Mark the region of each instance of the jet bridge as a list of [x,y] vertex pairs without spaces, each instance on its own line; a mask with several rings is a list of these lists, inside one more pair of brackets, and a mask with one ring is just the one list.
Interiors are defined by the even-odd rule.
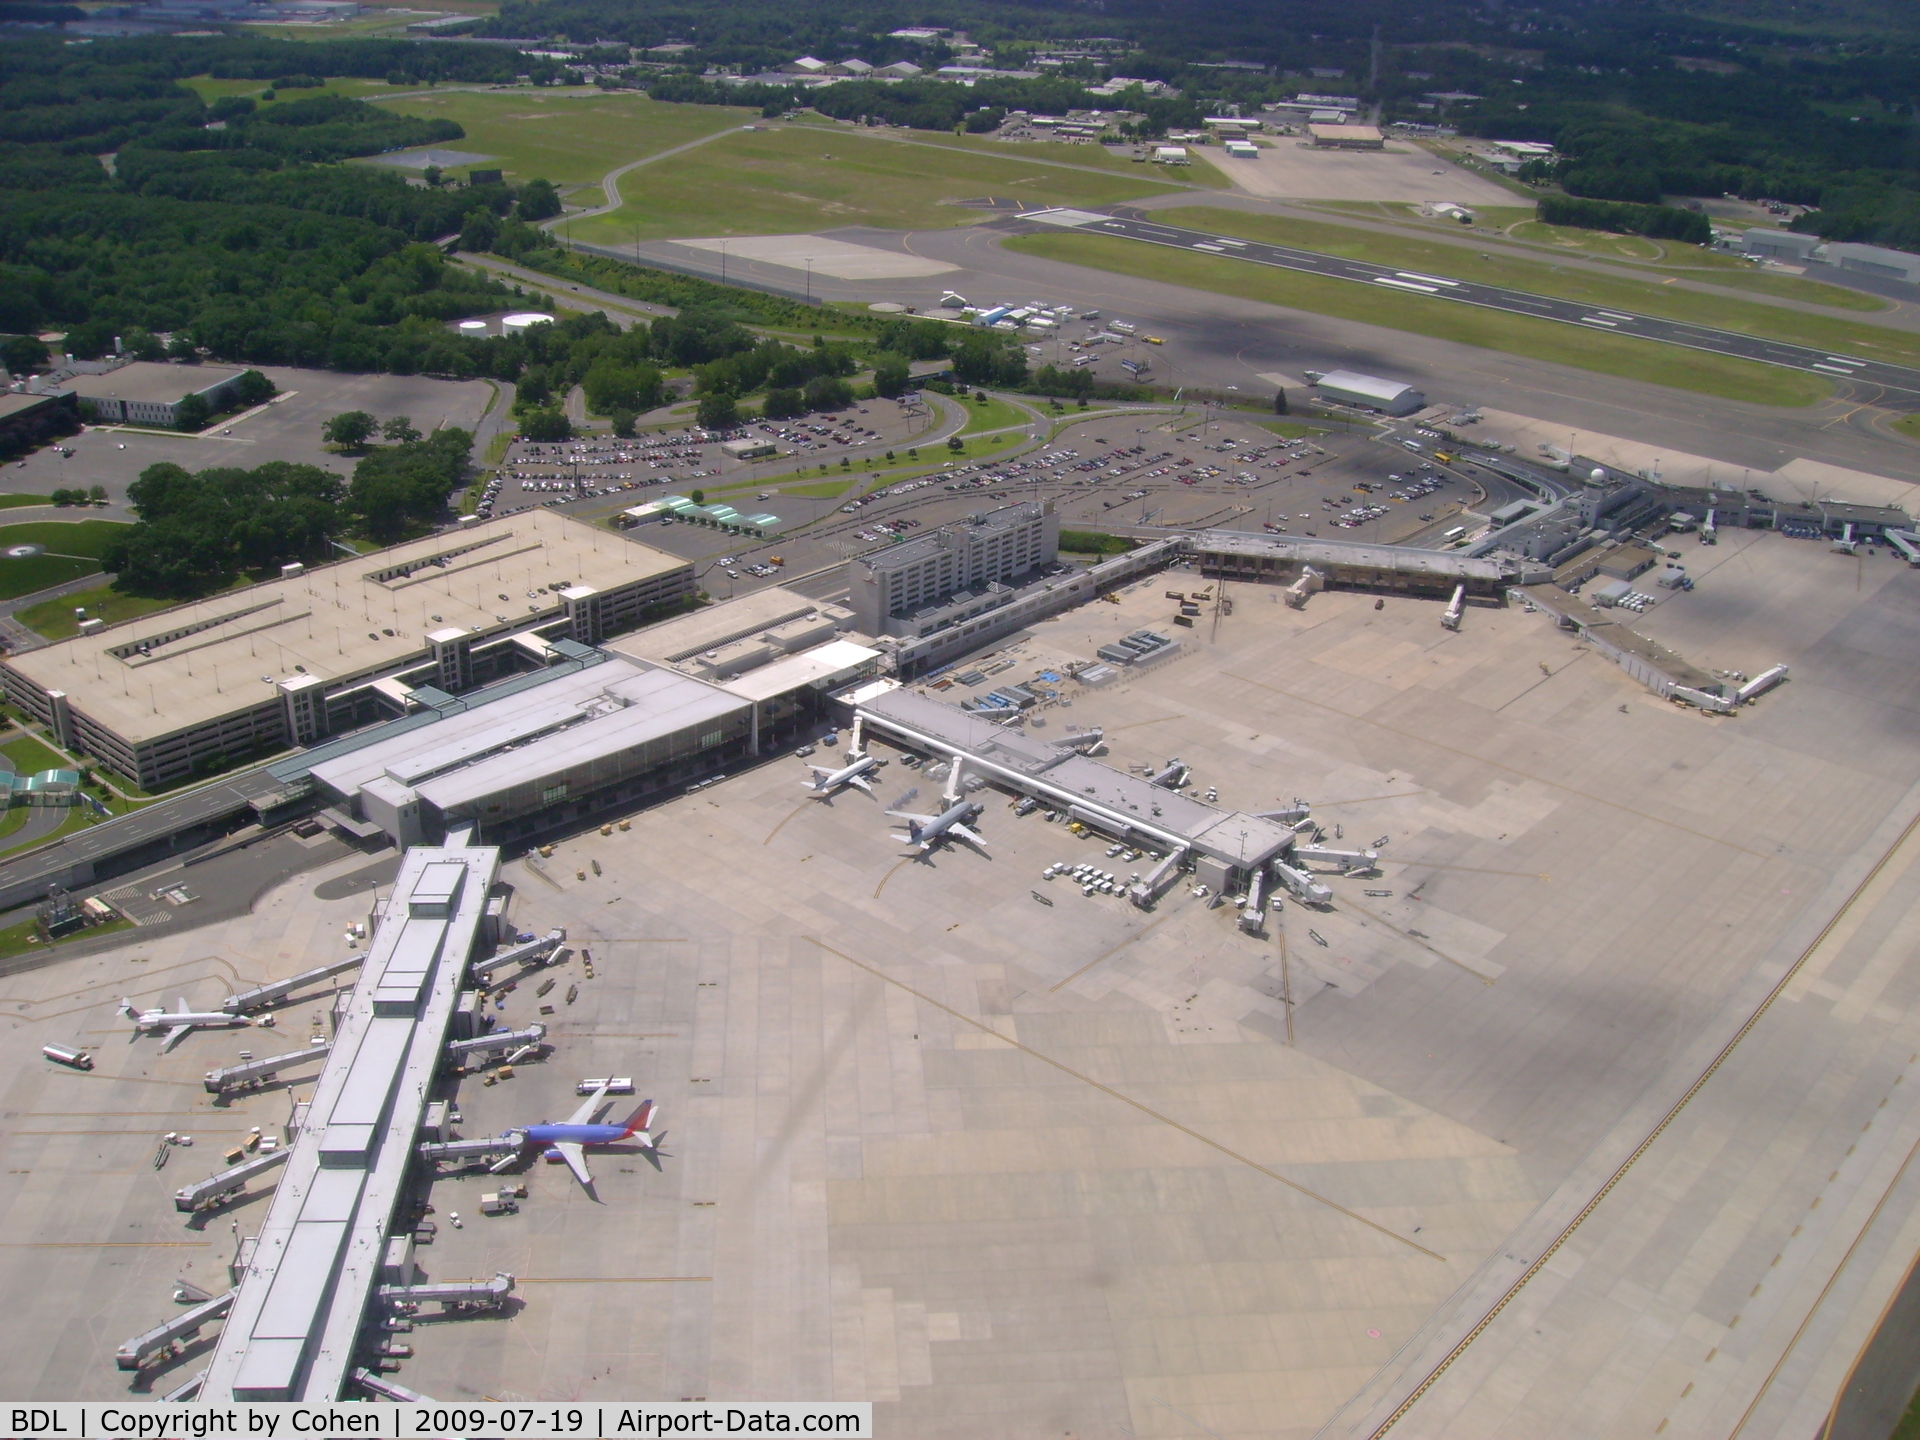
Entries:
[[175,1192],[174,1201],[177,1212],[195,1213],[243,1190],[247,1182],[286,1163],[291,1151],[290,1147],[255,1155],[202,1181],[186,1186]]
[[324,1061],[331,1052],[331,1043],[313,1044],[296,1051],[246,1061],[205,1073],[204,1088],[211,1094],[222,1095],[249,1084],[272,1080],[280,1070],[315,1061]]
[[469,968],[474,979],[478,980],[515,964],[523,964],[530,968],[563,963],[572,952],[561,946],[566,934],[563,930],[555,929],[543,937],[506,948],[483,960],[474,962]]
[[409,1285],[382,1285],[378,1291],[378,1299],[391,1306],[407,1306],[435,1302],[452,1307],[499,1308],[514,1291],[515,1279],[510,1273],[500,1272],[489,1280],[427,1282]]
[[348,958],[302,972],[294,976],[266,983],[229,996],[221,1004],[221,1010],[229,1014],[239,1015],[264,1007],[310,985],[329,979],[364,964],[365,954],[354,954]]
[[203,1326],[227,1316],[238,1291],[234,1290],[180,1312],[165,1322],[124,1342],[116,1353],[116,1366],[123,1371],[138,1371],[151,1359],[178,1341],[195,1335]]
[[448,1059],[464,1060],[469,1057],[483,1055],[524,1045],[539,1045],[549,1032],[545,1025],[537,1022],[521,1030],[495,1032],[470,1039],[452,1042],[444,1048]]

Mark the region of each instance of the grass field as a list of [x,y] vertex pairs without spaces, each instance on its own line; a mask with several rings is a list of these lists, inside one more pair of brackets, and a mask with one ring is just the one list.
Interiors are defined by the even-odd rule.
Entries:
[[[1081,145],[1055,141],[1002,141],[937,132],[915,131],[904,133],[890,132],[891,137],[911,143],[942,146],[996,157],[1050,161],[1060,164],[1092,168],[1118,174],[1171,179],[1165,167],[1155,169],[1124,154],[1116,154],[1097,144]],[[1206,188],[1227,189],[1231,182],[1212,166],[1192,167],[1179,175],[1178,180]]]
[[1512,316],[1455,303],[1317,276],[1179,252],[1105,236],[1065,234],[1016,237],[1005,244],[1018,252],[1380,326],[1666,386],[1761,404],[1799,407],[1812,404],[1832,393],[1826,381],[1808,374],[1610,334],[1598,334],[1526,316]]
[[1893,422],[1893,429],[1909,438],[1920,441],[1920,414],[1908,414]]
[[75,607],[84,606],[89,617],[98,617],[112,624],[164,609],[177,602],[125,595],[106,585],[45,602],[17,612],[15,618],[50,641],[69,638],[79,632],[74,613]]
[[1031,417],[1024,411],[1005,401],[990,396],[985,403],[978,403],[970,397],[958,401],[967,409],[969,417],[959,434],[972,435],[1021,425],[1030,422]]
[[508,92],[450,90],[438,95],[411,94],[385,103],[397,113],[424,118],[455,120],[467,131],[465,139],[434,146],[490,155],[511,178],[545,178],[560,186],[597,183],[608,170],[758,118],[758,111],[717,106],[664,104],[633,93],[612,94],[566,87]]
[[1861,347],[1873,358],[1903,364],[1920,364],[1920,336],[1751,302],[1583,271],[1562,270],[1548,264],[1331,224],[1196,207],[1158,211],[1169,224],[1202,228],[1357,259],[1674,319],[1736,332],[1846,352]]
[[51,503],[51,496],[28,494],[0,494],[0,509],[26,507]]
[[75,522],[43,521],[0,527],[0,552],[16,545],[33,544],[43,546],[47,553],[12,559],[0,553],[0,599],[11,599],[75,580],[100,570],[99,558],[108,543],[126,527],[122,522],[91,520]]
[[[324,94],[336,95],[357,99],[376,98],[382,94],[392,93],[397,87],[390,86],[384,80],[336,77],[327,81],[323,87],[280,92],[283,99],[308,98]],[[179,82],[195,91],[206,102],[233,95],[244,95],[257,97],[270,88],[268,81],[241,79],[218,79],[207,76],[197,76]]]
[[955,200],[993,196],[1024,199],[1045,204],[1096,206],[1168,191],[1169,187],[1137,173],[1102,174],[1024,162],[1014,157],[933,146],[901,144],[847,130],[796,126],[760,131],[740,131],[694,151],[633,172],[620,182],[625,202],[614,214],[571,222],[564,231],[585,242],[611,245],[641,239],[742,234],[782,234],[853,225],[890,229],[941,228],[975,223],[990,213],[956,206]]

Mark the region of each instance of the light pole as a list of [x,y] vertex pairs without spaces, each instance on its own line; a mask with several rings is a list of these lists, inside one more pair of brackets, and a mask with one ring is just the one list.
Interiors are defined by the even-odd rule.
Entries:
[[806,258],[806,295],[807,303],[811,304],[811,267],[813,262],[810,256]]

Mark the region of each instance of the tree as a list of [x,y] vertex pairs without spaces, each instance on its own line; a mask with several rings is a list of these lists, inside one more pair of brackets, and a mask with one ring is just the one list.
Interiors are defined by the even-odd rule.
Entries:
[[637,414],[629,410],[616,410],[611,414],[612,432],[616,438],[633,438],[636,433]]
[[873,386],[876,395],[883,398],[896,398],[907,391],[910,379],[909,366],[905,359],[887,355],[875,363]]
[[766,418],[775,420],[794,418],[806,413],[806,402],[803,393],[798,388],[774,388],[767,392],[763,406],[763,412]]
[[1274,413],[1284,415],[1289,413],[1289,404],[1284,388],[1277,388],[1275,394],[1273,404]]
[[381,433],[386,440],[397,443],[407,443],[419,440],[421,436],[420,432],[413,426],[409,416],[396,415],[385,421],[381,427]]
[[108,490],[102,485],[97,484],[89,488],[88,497],[93,503],[105,503],[108,499]]
[[494,216],[485,208],[476,208],[466,213],[458,241],[459,250],[480,253],[491,250],[499,235],[499,226]]
[[957,453],[964,450],[965,443],[958,434],[948,436],[946,443],[949,451]]
[[277,387],[267,377],[257,370],[248,369],[236,380],[236,396],[240,404],[245,407],[257,406],[272,398],[277,392]]
[[558,216],[562,210],[562,203],[552,183],[536,177],[521,187],[515,210],[517,217],[523,221],[534,222]]
[[322,426],[323,439],[328,443],[348,452],[363,447],[376,431],[376,417],[365,411],[354,410],[335,415]]
[[729,429],[738,424],[740,419],[736,399],[731,395],[720,391],[703,396],[698,405],[696,415],[698,425],[704,429],[717,431]]
[[204,397],[196,393],[185,396],[176,406],[175,417],[175,428],[188,433],[196,432],[203,428],[211,416],[211,407]]
[[46,368],[51,358],[46,345],[32,335],[15,335],[0,343],[0,362],[10,374],[17,375],[35,373]]
[[851,387],[841,378],[828,375],[818,375],[807,382],[804,395],[809,409],[819,411],[831,411],[843,409],[850,405],[853,399]]
[[439,188],[443,182],[444,174],[442,168],[437,165],[427,165],[423,171],[423,178],[428,187]]
[[690,491],[690,498],[695,505],[704,504],[705,500],[705,493],[703,489],[695,488]]
[[190,334],[180,331],[175,331],[169,340],[166,349],[167,356],[171,359],[191,362],[197,359],[198,353],[196,342]]
[[523,439],[540,443],[554,443],[572,439],[573,429],[567,416],[556,408],[542,408],[529,411],[521,417],[520,434]]
[[449,426],[427,437],[375,450],[356,466],[346,500],[371,536],[384,541],[395,539],[436,519],[451,493],[465,478],[473,437],[467,432]]

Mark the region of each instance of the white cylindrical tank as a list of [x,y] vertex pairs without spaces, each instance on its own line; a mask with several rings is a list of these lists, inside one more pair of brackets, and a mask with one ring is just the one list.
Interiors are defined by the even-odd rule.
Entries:
[[501,322],[502,332],[509,335],[522,333],[537,325],[554,323],[554,316],[538,312],[520,312],[505,316]]
[[457,329],[461,336],[469,338],[483,338],[487,332],[487,325],[485,321],[477,320],[466,320],[459,322]]

